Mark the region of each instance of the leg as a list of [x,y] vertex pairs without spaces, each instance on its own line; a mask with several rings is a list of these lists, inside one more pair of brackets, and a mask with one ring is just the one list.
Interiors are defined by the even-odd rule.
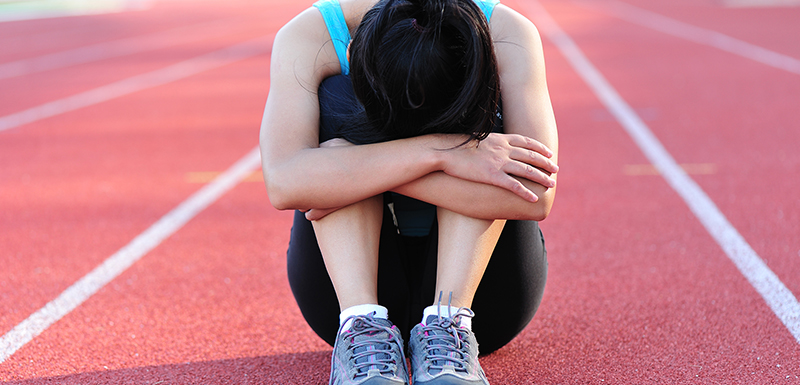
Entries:
[[435,292],[438,300],[438,293],[442,292],[446,295],[452,292],[452,306],[459,307],[471,307],[474,296],[506,221],[499,220],[495,221],[470,218],[442,208],[437,208],[439,238],[438,242],[437,275]]
[[305,218],[304,213],[295,211],[287,255],[287,274],[292,293],[303,316],[310,327],[324,340],[329,344],[333,346],[339,325],[338,315],[339,309],[336,294],[325,267],[314,232],[312,223]]
[[426,311],[423,322],[414,327],[409,338],[413,383],[428,385],[450,384],[467,385],[489,385],[478,360],[478,345],[469,323],[474,314],[462,308],[470,308],[476,291],[505,224],[504,220],[485,220],[468,217],[439,207],[437,211],[438,223],[438,245],[436,293],[453,294],[446,302],[451,306],[461,308],[444,312],[436,306]]
[[480,340],[481,354],[487,354],[500,348],[517,336],[529,323],[535,314],[542,300],[547,276],[547,254],[543,236],[536,221],[513,221],[507,222],[473,300],[472,309],[478,314],[473,321],[473,329]]
[[[325,265],[314,230],[312,222],[307,220],[302,212],[296,211],[287,255],[287,269],[289,282],[297,304],[309,326],[326,342],[333,346],[339,323],[340,309],[336,293]],[[408,315],[409,288],[406,282],[406,270],[397,238],[397,231],[392,222],[392,216],[385,204],[381,232],[378,273],[378,303],[390,309],[392,320],[399,320],[398,326],[407,333]],[[431,274],[430,287],[427,292],[433,292],[433,274]],[[421,308],[416,314],[412,322],[417,323]],[[431,295],[425,295],[425,303]],[[353,238],[353,234],[348,234],[347,238]]]
[[[310,327],[329,344],[334,344],[338,327],[338,315],[340,311],[354,305],[370,303],[377,304],[378,247],[383,215],[383,196],[377,196],[340,209],[317,221],[309,222],[299,210],[295,213],[287,259],[287,266],[289,282],[298,305]],[[331,139],[321,144],[321,148],[352,145],[341,139]]]
[[337,296],[340,311],[356,304],[378,304],[377,287],[378,262],[380,234],[383,212],[383,196],[377,196],[340,209],[312,223],[324,262]]
[[[384,208],[382,194],[340,209],[313,223],[326,269],[334,286],[341,311],[357,305],[378,305],[378,293],[379,249]],[[339,334],[335,337],[330,376],[330,384],[365,384],[404,385],[409,381],[403,352],[404,346],[400,331],[381,312],[383,308],[370,307],[366,310],[362,307],[348,310]]]
[[[488,354],[504,346],[520,333],[530,322],[538,309],[543,296],[547,275],[547,253],[543,237],[537,222],[508,220],[505,225],[489,260],[476,291],[467,290],[467,294],[475,293],[471,301],[460,300],[455,306],[470,306],[477,316],[473,319],[473,329],[480,340],[481,354]],[[422,286],[426,302],[433,298],[437,299],[440,289],[446,296],[450,289],[443,287],[445,280],[456,283],[449,286],[456,289],[460,281],[464,288],[471,287],[474,283],[465,284],[464,279],[454,275],[451,279],[444,278],[434,283],[434,278],[440,271],[434,262],[425,267],[425,277]],[[428,258],[435,258],[437,241],[434,236]],[[411,314],[419,314],[421,309],[417,308]],[[447,242],[442,238],[437,242]],[[454,289],[454,303],[456,294]]]

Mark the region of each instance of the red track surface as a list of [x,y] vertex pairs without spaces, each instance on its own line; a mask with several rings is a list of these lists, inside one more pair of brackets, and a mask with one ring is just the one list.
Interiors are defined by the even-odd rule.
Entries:
[[[713,240],[678,195],[657,175],[650,175],[645,157],[549,40],[545,39],[549,81],[561,138],[559,196],[551,217],[543,223],[551,264],[544,302],[531,325],[512,344],[481,360],[492,383],[799,383],[800,347],[791,334]],[[269,56],[265,53],[174,82],[0,132],[0,335],[9,331],[102,262],[201,187],[192,173],[223,171],[255,146],[262,108],[267,95]],[[272,209],[261,182],[243,182],[106,286],[0,364],[0,381],[19,383],[204,383],[324,383],[327,379],[330,349],[307,328],[291,296],[285,276],[285,255],[291,214]],[[546,0],[541,3],[681,164],[794,295],[800,295],[800,166],[798,114],[800,75],[625,21],[585,2]],[[230,18],[230,32],[169,47],[0,81],[0,117],[160,68],[260,36],[269,35],[306,6],[288,1],[251,2],[241,1],[159,1],[149,10],[116,14],[0,23],[0,64],[56,52]],[[717,1],[626,0],[630,4],[800,59],[800,8],[724,8]],[[509,0],[505,3],[526,14],[525,0]]]

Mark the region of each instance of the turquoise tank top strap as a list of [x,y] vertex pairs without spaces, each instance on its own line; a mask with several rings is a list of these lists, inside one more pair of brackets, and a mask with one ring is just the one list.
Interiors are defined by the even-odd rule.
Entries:
[[320,0],[313,4],[321,13],[325,22],[333,43],[337,55],[340,63],[342,75],[349,75],[349,63],[347,59],[347,48],[350,42],[351,38],[341,7],[338,0]]
[[[320,0],[313,4],[321,13],[325,22],[333,43],[341,68],[342,75],[349,75],[349,63],[347,59],[347,48],[350,42],[351,38],[341,7],[338,0]],[[499,2],[499,0],[474,0],[486,16],[487,21],[491,20],[491,16],[494,8]]]
[[477,5],[481,8],[486,17],[487,21],[491,20],[492,13],[494,8],[499,2],[499,0],[474,0]]

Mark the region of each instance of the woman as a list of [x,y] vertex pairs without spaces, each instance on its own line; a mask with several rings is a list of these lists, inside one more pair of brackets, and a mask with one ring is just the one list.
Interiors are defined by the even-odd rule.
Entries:
[[546,253],[537,222],[548,216],[554,199],[557,152],[556,126],[546,85],[541,42],[534,25],[517,13],[493,0],[324,0],[300,14],[280,30],[273,45],[270,88],[260,136],[263,170],[270,200],[277,209],[296,209],[288,255],[289,280],[298,305],[311,328],[334,347],[330,384],[408,384],[404,342],[408,340],[413,384],[488,384],[478,361],[477,334],[484,354],[505,345],[529,323],[541,300],[546,274]]

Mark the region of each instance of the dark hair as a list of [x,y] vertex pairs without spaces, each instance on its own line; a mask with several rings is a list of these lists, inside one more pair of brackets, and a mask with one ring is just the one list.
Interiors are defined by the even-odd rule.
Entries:
[[354,92],[364,109],[365,123],[378,137],[396,139],[432,133],[464,133],[470,135],[469,140],[485,138],[492,130],[500,96],[498,70],[488,23],[481,9],[471,0],[382,0],[366,13],[356,31],[350,46],[350,68]]

